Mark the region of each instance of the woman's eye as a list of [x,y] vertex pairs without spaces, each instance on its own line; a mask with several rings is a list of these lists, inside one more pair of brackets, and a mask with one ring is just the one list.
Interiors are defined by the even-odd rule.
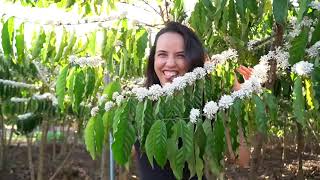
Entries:
[[186,57],[182,54],[177,55],[178,58],[184,58]]
[[157,57],[166,57],[166,54],[162,53],[157,55],[159,56]]

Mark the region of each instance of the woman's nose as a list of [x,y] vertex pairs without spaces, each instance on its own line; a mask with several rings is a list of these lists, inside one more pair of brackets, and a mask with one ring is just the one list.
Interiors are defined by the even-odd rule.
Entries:
[[173,56],[169,56],[166,62],[166,66],[171,67],[172,67],[176,66],[176,62],[174,57]]

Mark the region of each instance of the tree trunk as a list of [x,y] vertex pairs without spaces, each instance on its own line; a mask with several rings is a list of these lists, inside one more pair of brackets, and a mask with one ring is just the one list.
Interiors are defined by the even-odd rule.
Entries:
[[43,166],[45,158],[45,149],[47,138],[48,127],[48,123],[49,123],[47,119],[44,119],[42,123],[42,132],[40,146],[39,158],[39,162],[37,174],[37,180],[43,180],[43,171],[44,167]]
[[[59,156],[64,156],[66,154],[68,143],[68,138],[70,135],[71,122],[70,124],[67,120],[66,125],[67,123],[67,130],[65,133],[63,130],[63,134],[64,140],[62,144],[61,150]],[[64,124],[63,125],[64,127]]]
[[27,142],[27,147],[28,153],[27,151],[28,157],[29,166],[30,174],[30,178],[31,180],[35,180],[34,163],[33,165],[32,154],[32,138],[33,136],[32,133],[30,138],[28,135],[26,136]]
[[253,142],[254,140],[254,149],[252,153],[250,165],[250,171],[249,176],[251,180],[256,180],[258,175],[259,164],[261,153],[262,146],[264,141],[264,134],[260,133],[262,132],[257,132],[255,136]]
[[105,143],[103,144],[103,148],[101,160],[101,169],[100,176],[101,180],[109,180],[108,173],[108,165],[109,159],[108,157],[109,153],[108,149],[109,145],[107,140],[108,138],[108,134],[106,134],[105,139]]
[[228,127],[227,126],[227,121],[228,117],[226,113],[227,112],[223,112],[223,123],[225,130],[225,134],[227,146],[230,159],[234,162],[235,160],[235,155],[233,151],[232,146],[230,134],[230,131]]
[[303,180],[304,178],[303,171],[302,167],[303,167],[302,157],[302,153],[304,145],[304,139],[303,135],[302,126],[297,122],[296,121],[297,127],[297,145],[298,161],[298,166],[297,179],[299,180]]
[[52,160],[55,161],[56,157],[56,121],[53,125],[53,135],[52,150]]
[[6,158],[5,154],[6,150],[6,130],[4,124],[4,119],[0,114],[0,122],[1,120],[0,125],[1,127],[0,128],[1,132],[0,137],[1,135],[0,140],[1,140],[0,147],[0,171],[3,170],[5,170],[6,166],[5,163],[6,165]]

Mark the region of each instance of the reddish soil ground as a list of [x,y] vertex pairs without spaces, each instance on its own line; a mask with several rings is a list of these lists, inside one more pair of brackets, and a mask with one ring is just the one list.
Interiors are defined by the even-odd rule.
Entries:
[[[269,146],[265,150],[263,160],[258,172],[259,176],[259,179],[296,179],[297,168],[298,166],[297,159],[297,155],[293,147],[286,150],[286,161],[282,161],[282,147],[277,145],[273,147]],[[100,162],[97,160],[92,160],[88,153],[83,145],[79,145],[74,150],[64,167],[55,179],[60,180],[94,180],[99,179],[100,171]],[[8,152],[10,152],[7,164],[7,170],[0,172],[0,180],[30,180],[30,175],[27,157],[27,147],[22,145],[18,146],[11,146]],[[305,148],[305,151],[303,155],[303,166],[304,174],[306,179],[320,179],[320,148]],[[63,157],[52,161],[52,145],[48,145],[46,149],[47,155],[46,153],[44,179],[49,179],[63,160]],[[249,169],[244,168],[240,169],[233,164],[226,163],[226,179],[248,179],[248,175]],[[139,179],[134,166],[133,165],[125,176],[132,180]],[[38,148],[33,148],[33,157],[35,164],[35,168],[37,165]],[[61,149],[57,146],[57,155]]]

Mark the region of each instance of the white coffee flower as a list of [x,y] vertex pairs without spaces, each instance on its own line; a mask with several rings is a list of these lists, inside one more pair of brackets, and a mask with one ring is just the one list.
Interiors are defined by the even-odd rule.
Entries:
[[198,109],[192,108],[190,112],[190,116],[189,116],[191,124],[192,123],[196,123],[198,118],[199,118],[200,114],[200,110]]
[[255,45],[260,41],[262,40],[250,40],[247,44],[247,48],[250,52],[251,51],[253,50]]
[[20,120],[24,120],[32,116],[34,114],[32,113],[27,113],[19,115],[16,117]]
[[320,41],[317,42],[308,49],[306,51],[309,57],[314,58],[319,56],[320,46]]
[[171,83],[167,83],[163,86],[163,90],[164,94],[168,96],[172,96],[174,92],[175,88]]
[[109,101],[105,103],[105,107],[104,108],[107,113],[113,106],[114,108],[114,102],[110,101]]
[[116,104],[119,106],[124,99],[124,96],[122,95],[118,95],[116,98]]
[[112,100],[114,100],[115,101],[120,94],[119,95],[119,91],[118,93],[117,91],[113,93],[112,96]]
[[196,75],[194,72],[189,72],[185,74],[185,76],[184,74],[185,80],[187,83],[187,84],[191,85],[197,80],[197,76]]
[[313,66],[314,66],[313,64],[306,61],[301,61],[293,65],[292,71],[298,75],[302,76],[306,76],[310,74],[313,70]]
[[316,10],[320,11],[320,2],[314,1],[312,1],[309,5],[312,9],[316,9]]
[[289,56],[289,52],[287,52],[279,48],[277,48],[275,54],[274,58],[276,59],[277,63],[277,68],[280,69],[284,70],[288,68],[289,66],[289,60],[288,62]]
[[92,108],[91,111],[91,116],[97,116],[95,115],[99,112],[99,108],[100,107],[96,106]]
[[211,73],[214,69],[215,68],[215,64],[211,62],[208,62],[204,64],[204,69],[208,72],[206,73]]
[[209,119],[212,120],[219,109],[219,108],[216,102],[212,101],[211,101],[207,103],[206,103],[203,110],[204,114],[208,120]]
[[1,84],[17,87],[26,88],[35,89],[39,89],[40,87],[35,85],[23,83],[21,82],[12,81],[10,80],[0,79],[0,84]]
[[233,103],[234,99],[233,100],[232,96],[228,95],[223,95],[219,101],[218,103],[219,107],[219,108],[224,109],[226,109],[230,107]]
[[149,91],[148,98],[153,101],[159,100],[157,99],[163,95],[163,90],[161,86],[157,84],[154,84],[156,85],[152,85],[149,89]]
[[147,89],[143,87],[135,87],[137,88],[133,88],[132,91],[137,98],[139,102],[143,101],[143,99],[149,95],[149,93],[148,89]]
[[14,97],[10,98],[10,101],[16,103],[26,102],[30,100],[30,98],[23,98]]
[[107,96],[108,95],[104,94],[103,95],[99,97],[98,102],[98,104],[101,104],[106,100]]
[[174,78],[172,82],[172,86],[175,88],[173,89],[180,90],[184,89],[187,85],[187,80],[184,76],[181,76]]
[[205,69],[201,67],[198,67],[194,69],[193,72],[196,76],[198,80],[199,79],[203,79],[201,78],[205,77],[206,73],[206,70]]

